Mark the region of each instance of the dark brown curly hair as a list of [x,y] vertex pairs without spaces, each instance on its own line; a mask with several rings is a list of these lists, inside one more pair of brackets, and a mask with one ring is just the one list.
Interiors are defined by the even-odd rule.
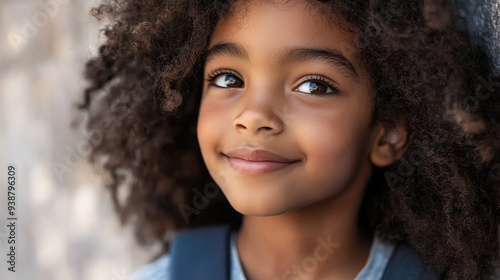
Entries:
[[[358,38],[356,49],[371,75],[376,91],[373,120],[388,122],[403,121],[412,141],[402,159],[389,167],[375,170],[363,200],[359,222],[367,230],[379,230],[384,238],[404,241],[412,245],[427,260],[450,279],[484,279],[491,275],[499,259],[500,158],[498,152],[500,145],[499,113],[500,79],[493,74],[491,63],[484,50],[472,43],[464,23],[453,5],[443,0],[427,0],[391,1],[386,0],[352,1],[321,1],[330,8],[322,11]],[[213,182],[203,162],[196,137],[196,128],[203,76],[204,58],[211,33],[219,19],[231,11],[233,0],[111,0],[91,11],[96,18],[109,20],[103,32],[105,39],[97,55],[86,63],[85,76],[89,82],[81,107],[88,112],[87,129],[103,136],[93,145],[90,160],[108,175],[107,186],[111,192],[114,204],[122,222],[134,222],[138,243],[147,244],[161,239],[168,251],[168,234],[179,229],[226,222],[237,228],[241,222],[241,215],[234,210],[223,195],[213,198],[205,209],[195,212],[187,221],[179,208],[191,204],[195,195]],[[318,5],[318,0],[308,0],[313,5]]]

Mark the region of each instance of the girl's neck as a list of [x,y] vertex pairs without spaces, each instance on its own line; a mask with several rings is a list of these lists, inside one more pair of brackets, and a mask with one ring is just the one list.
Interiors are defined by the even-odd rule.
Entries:
[[244,216],[242,225],[238,234],[237,245],[241,261],[248,280],[277,279],[354,279],[367,261],[373,238],[373,233],[362,233],[358,226],[358,214],[366,182],[356,182],[339,194],[312,205],[279,215],[266,217],[250,216]]

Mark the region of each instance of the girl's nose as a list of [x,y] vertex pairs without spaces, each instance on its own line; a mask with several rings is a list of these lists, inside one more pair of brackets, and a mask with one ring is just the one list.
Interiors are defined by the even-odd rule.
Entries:
[[233,127],[240,133],[245,133],[255,135],[263,134],[268,135],[275,135],[281,133],[284,128],[284,123],[281,117],[281,110],[278,108],[286,106],[276,98],[271,98],[273,94],[268,91],[266,92],[255,93],[245,92],[246,96],[242,98],[241,102],[245,102],[245,105],[233,121]]

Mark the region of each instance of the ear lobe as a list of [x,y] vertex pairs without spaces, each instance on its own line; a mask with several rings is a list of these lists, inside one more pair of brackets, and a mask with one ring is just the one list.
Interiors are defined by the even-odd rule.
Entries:
[[397,160],[403,155],[407,148],[407,133],[403,126],[399,123],[394,125],[390,127],[385,124],[380,123],[375,132],[375,138],[373,142],[369,157],[371,162],[375,165],[379,167],[385,167],[390,165]]

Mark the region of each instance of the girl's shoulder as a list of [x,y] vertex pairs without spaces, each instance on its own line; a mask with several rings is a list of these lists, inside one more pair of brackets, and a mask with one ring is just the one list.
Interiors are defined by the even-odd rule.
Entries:
[[[374,280],[387,279],[441,279],[442,275],[425,261],[414,248],[405,243],[387,240],[382,239],[376,232],[372,245],[367,262],[354,280],[361,280],[370,279]],[[129,280],[169,280],[171,271],[171,254],[167,253],[162,256],[154,262],[144,266],[133,275]],[[230,254],[229,258],[230,274],[230,279],[239,280],[246,280],[244,275],[236,245],[236,236],[237,232],[233,231],[230,235],[229,250]]]
[[[170,253],[166,253],[159,258],[153,262],[144,266],[132,275],[132,277],[128,280],[167,280],[171,279],[171,260],[172,256]],[[239,260],[239,256],[237,251],[236,242],[237,231],[230,232],[230,279],[239,280],[246,280],[243,272],[241,264]]]

